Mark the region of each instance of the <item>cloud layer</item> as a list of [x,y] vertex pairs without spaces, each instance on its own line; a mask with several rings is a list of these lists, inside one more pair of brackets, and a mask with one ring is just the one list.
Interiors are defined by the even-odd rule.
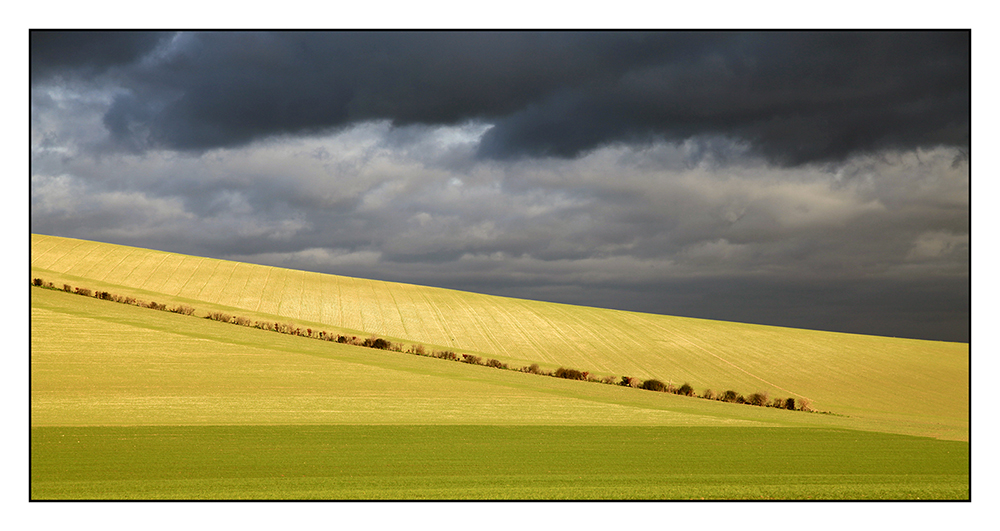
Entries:
[[[100,36],[86,36],[78,46],[95,51],[74,60],[49,51],[32,57],[32,231],[327,272],[622,309],[878,334],[968,341],[969,297],[968,34],[958,33],[662,33],[340,33],[139,35],[116,54],[101,55]],[[32,50],[57,48],[73,38],[32,35]]]
[[220,147],[236,147],[274,135],[313,133],[371,120],[389,120],[394,124],[455,125],[475,120],[493,124],[476,151],[480,157],[499,159],[545,156],[569,158],[610,143],[665,140],[678,141],[695,136],[730,135],[780,165],[840,160],[855,152],[968,144],[971,42],[966,32],[551,32],[397,32],[183,33],[177,35],[81,32],[32,34],[32,69],[36,79],[61,75],[115,76],[119,90],[103,119],[116,145],[139,151],[158,148],[197,152]]

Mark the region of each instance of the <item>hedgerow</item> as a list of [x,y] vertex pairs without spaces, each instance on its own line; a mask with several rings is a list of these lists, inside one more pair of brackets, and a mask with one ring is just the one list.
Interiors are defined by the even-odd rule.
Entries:
[[[797,401],[793,398],[775,398],[769,403],[768,391],[759,391],[746,397],[731,389],[719,394],[707,388],[699,397],[687,381],[679,387],[654,378],[642,381],[635,377],[595,376],[586,371],[560,367],[554,371],[541,369],[537,363],[513,369],[499,360],[491,358],[484,362],[480,356],[469,354],[460,355],[450,350],[428,352],[424,346],[417,344],[404,351],[411,354],[505,370],[514,370],[531,374],[644,389],[656,392],[669,392],[683,396],[765,407],[812,412],[809,399],[802,397]],[[206,314],[206,319],[315,339],[377,349],[404,352],[402,346],[373,335],[365,339],[307,328],[303,330],[292,323],[283,323],[267,321],[252,321],[248,318],[216,311]],[[167,310],[166,304],[140,301],[130,296],[115,295],[106,291],[98,291],[92,295],[99,300],[105,300],[159,310]],[[78,287],[74,289],[68,284],[63,284],[62,291],[90,297],[93,292],[87,288]],[[196,312],[193,307],[182,304],[169,308],[170,312],[191,316]],[[55,286],[39,278],[32,278],[31,286],[56,290]]]

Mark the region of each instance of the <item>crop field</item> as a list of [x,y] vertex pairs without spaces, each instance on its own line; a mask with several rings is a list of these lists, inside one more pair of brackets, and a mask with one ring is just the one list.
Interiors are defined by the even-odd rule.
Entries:
[[330,425],[284,426],[185,426],[37,428],[33,430],[33,497],[37,499],[79,498],[92,499],[487,499],[957,499],[968,498],[968,453],[963,443],[866,432],[794,428],[510,426],[405,425],[401,426]]
[[[969,499],[968,345],[827,333],[586,308],[288,270],[33,234],[31,275],[60,287],[64,284],[196,308],[193,317],[31,287],[31,499],[700,499]],[[210,310],[364,337],[374,334],[400,343],[497,358],[513,366],[571,367],[604,375],[645,377],[745,393],[766,390],[773,396],[808,397],[823,414],[739,405],[598,383],[566,380],[289,335],[202,319]]]

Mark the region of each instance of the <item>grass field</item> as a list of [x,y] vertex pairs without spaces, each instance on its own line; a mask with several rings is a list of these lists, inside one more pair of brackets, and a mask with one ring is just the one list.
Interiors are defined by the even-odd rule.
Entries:
[[968,499],[968,447],[964,443],[867,432],[799,428],[511,426],[417,426],[187,426],[34,428],[33,435],[33,499],[448,499]]
[[533,363],[691,382],[698,389],[770,390],[773,396],[808,396],[824,414],[745,406],[601,384],[565,380],[302,338],[32,287],[31,292],[32,499],[165,498],[484,499],[694,499],[701,498],[968,499],[968,345],[826,333],[583,308],[269,268],[33,234],[31,277],[172,304],[190,304],[203,317],[210,309],[324,329],[497,357],[516,366]]

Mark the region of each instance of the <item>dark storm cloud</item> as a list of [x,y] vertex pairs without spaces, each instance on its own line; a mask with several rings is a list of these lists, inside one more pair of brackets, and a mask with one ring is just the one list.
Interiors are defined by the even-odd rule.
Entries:
[[943,145],[969,145],[970,39],[966,32],[334,32],[246,33],[181,33],[168,42],[156,34],[49,35],[32,33],[32,67],[39,75],[63,69],[95,71],[117,65],[123,89],[103,119],[114,140],[127,149],[163,148],[198,152],[213,148],[238,146],[270,136],[314,133],[366,120],[387,119],[396,124],[454,125],[473,120],[495,124],[479,144],[479,157],[497,159],[545,156],[571,158],[604,145],[720,135],[747,142],[754,151],[781,165],[840,160],[853,153]]
[[39,81],[57,74],[87,76],[97,75],[112,67],[131,64],[139,60],[172,34],[168,32],[115,31],[53,31],[37,30],[30,33],[30,65],[32,82]]

